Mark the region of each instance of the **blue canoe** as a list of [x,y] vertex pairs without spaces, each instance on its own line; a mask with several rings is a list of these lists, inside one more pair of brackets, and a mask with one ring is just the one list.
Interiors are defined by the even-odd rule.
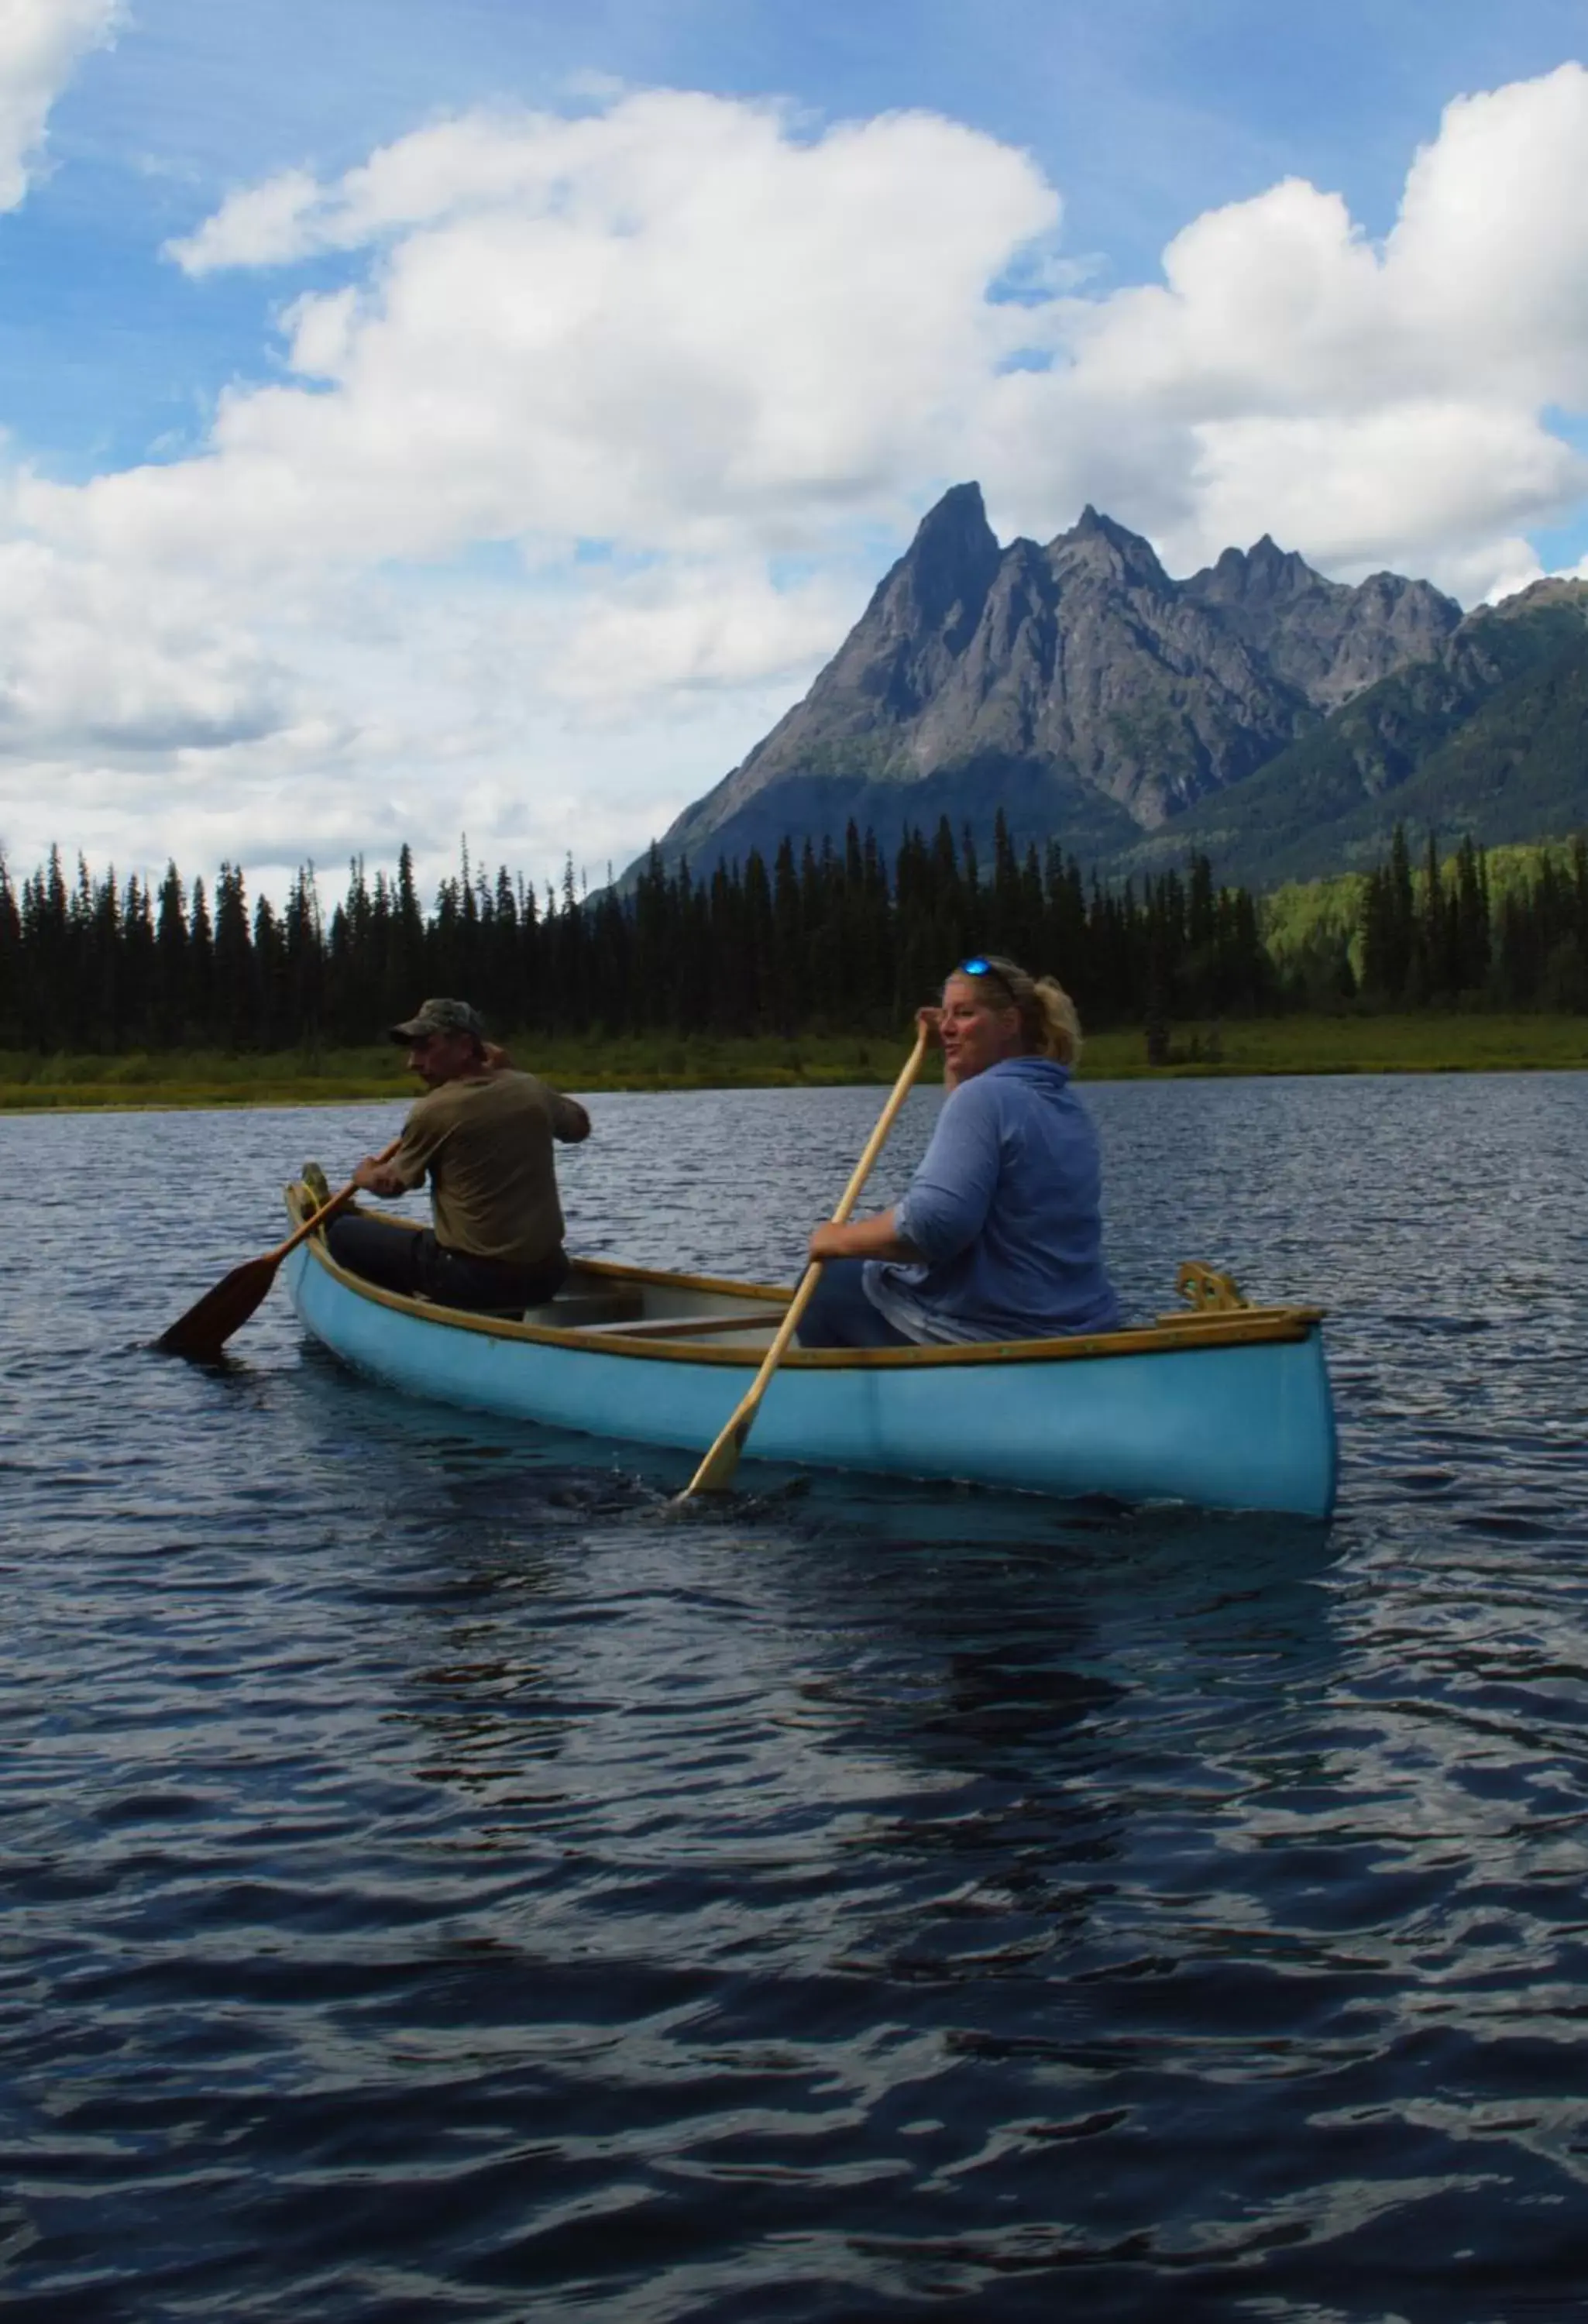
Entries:
[[[756,1418],[748,1456],[822,1468],[961,1481],[1065,1497],[1096,1495],[1327,1518],[1334,1500],[1337,1464],[1334,1416],[1316,1308],[1245,1305],[1228,1278],[1191,1264],[1180,1270],[1180,1287],[1195,1305],[1145,1327],[1078,1338],[862,1351],[789,1351],[768,1388]],[[786,1289],[582,1260],[556,1302],[513,1317],[472,1314],[388,1293],[337,1267],[319,1233],[292,1251],[282,1267],[295,1309],[309,1332],[350,1367],[408,1395],[564,1429],[704,1453],[749,1388],[790,1293]],[[288,1190],[294,1224],[308,1215],[314,1199],[300,1185]]]

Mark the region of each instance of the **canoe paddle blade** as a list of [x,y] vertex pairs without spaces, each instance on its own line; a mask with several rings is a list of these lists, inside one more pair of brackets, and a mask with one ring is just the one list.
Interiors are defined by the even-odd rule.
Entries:
[[[269,1292],[281,1262],[303,1241],[354,1201],[359,1187],[355,1179],[318,1205],[273,1251],[239,1265],[184,1314],[154,1343],[159,1350],[201,1360],[216,1359],[227,1341],[254,1313]],[[384,1163],[395,1154],[402,1140],[396,1138],[374,1159]]]
[[154,1344],[160,1351],[202,1361],[218,1358],[227,1340],[253,1315],[270,1291],[279,1264],[273,1253],[241,1263],[200,1298],[162,1333]]
[[754,1415],[751,1413],[724,1432],[700,1465],[685,1493],[677,1497],[681,1500],[704,1493],[724,1492],[729,1489]]

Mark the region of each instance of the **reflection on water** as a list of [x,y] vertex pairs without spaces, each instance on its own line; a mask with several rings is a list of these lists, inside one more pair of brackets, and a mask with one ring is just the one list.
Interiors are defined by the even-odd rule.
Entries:
[[[0,1446],[7,1622],[0,1645],[0,1827],[8,1899],[0,1969],[0,2281],[23,2318],[844,2318],[1536,2319],[1580,2313],[1588,2101],[1581,2094],[1588,1774],[1583,1484],[1588,1271],[1572,1175],[1588,1125],[1588,1081],[1545,1078],[1098,1087],[1114,1268],[1135,1314],[1165,1306],[1180,1257],[1231,1267],[1251,1294],[1327,1303],[1346,1471],[1335,1526],[1042,1502],[759,1468],[725,1506],[673,1508],[690,1462],[386,1400],[302,1344],[278,1295],[211,1372],[153,1359],[145,1343],[209,1281],[280,1233],[273,1188],[312,1152],[336,1172],[390,1132],[382,1109],[1,1121],[11,1257],[0,1351],[15,1422]],[[564,1168],[577,1248],[787,1278],[875,1118],[874,1091],[593,1100],[597,1135]],[[873,1190],[885,1202],[922,1146],[933,1101],[909,1109]]]

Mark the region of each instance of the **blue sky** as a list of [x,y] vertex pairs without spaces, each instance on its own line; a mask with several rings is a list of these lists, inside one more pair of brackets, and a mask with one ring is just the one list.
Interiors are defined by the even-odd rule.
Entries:
[[[1174,571],[1266,530],[1348,579],[1383,563],[1429,573],[1468,602],[1588,556],[1588,235],[1531,223],[1584,210],[1581,5],[1443,0],[967,5],[562,0],[21,0],[22,30],[0,35],[0,139],[7,89],[36,92],[42,141],[15,132],[20,195],[0,217],[0,415],[10,488],[0,539],[0,595],[12,666],[0,671],[0,843],[23,869],[50,837],[126,863],[240,856],[260,872],[411,838],[438,868],[466,820],[474,853],[544,872],[564,852],[623,859],[741,757],[833,650],[885,562],[946,483],[981,475],[998,530],[1049,535],[1092,499],[1152,537]],[[1010,268],[1036,267],[1031,376],[986,294]],[[585,119],[596,134],[564,151],[546,124]]]
[[138,459],[200,428],[214,393],[234,374],[258,374],[278,285],[240,280],[193,290],[158,253],[210,212],[230,187],[301,162],[329,177],[438,113],[510,101],[561,108],[586,76],[744,97],[786,96],[826,121],[919,106],[972,124],[1036,153],[1066,198],[1066,245],[1116,281],[1150,279],[1162,247],[1189,217],[1295,174],[1343,192],[1371,235],[1391,226],[1411,152],[1432,134],[1450,97],[1537,75],[1588,49],[1588,16],[1578,0],[1532,0],[1509,10],[1484,0],[1343,0],[1339,5],[1177,0],[1023,0],[992,10],[954,0],[766,5],[766,0],[613,0],[576,8],[556,0],[141,0],[112,48],[88,58],[50,124],[52,171],[0,236],[6,424],[61,473],[89,474],[107,458]]

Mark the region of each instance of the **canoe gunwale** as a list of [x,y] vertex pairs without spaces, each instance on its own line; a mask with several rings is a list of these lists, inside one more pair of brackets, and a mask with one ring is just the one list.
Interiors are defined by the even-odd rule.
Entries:
[[[1326,1311],[1309,1305],[1277,1305],[1167,1315],[1148,1325],[1109,1333],[1035,1340],[937,1343],[865,1350],[788,1350],[782,1364],[796,1370],[890,1371],[960,1365],[1054,1363],[1182,1353],[1235,1345],[1295,1343],[1316,1333]],[[306,1252],[328,1275],[356,1296],[439,1329],[462,1331],[508,1342],[523,1342],[579,1354],[755,1370],[762,1360],[763,1350],[712,1345],[707,1339],[665,1339],[625,1334],[619,1324],[595,1331],[533,1324],[499,1314],[481,1314],[392,1292],[340,1267],[330,1255],[322,1230],[308,1240]],[[578,1258],[573,1263],[580,1273],[732,1297],[783,1309],[790,1290],[733,1279],[632,1267],[616,1261]],[[296,1184],[287,1190],[288,1209],[298,1222],[305,1191]],[[702,1327],[709,1334],[713,1319],[701,1317]],[[418,1222],[392,1221],[417,1230]]]

